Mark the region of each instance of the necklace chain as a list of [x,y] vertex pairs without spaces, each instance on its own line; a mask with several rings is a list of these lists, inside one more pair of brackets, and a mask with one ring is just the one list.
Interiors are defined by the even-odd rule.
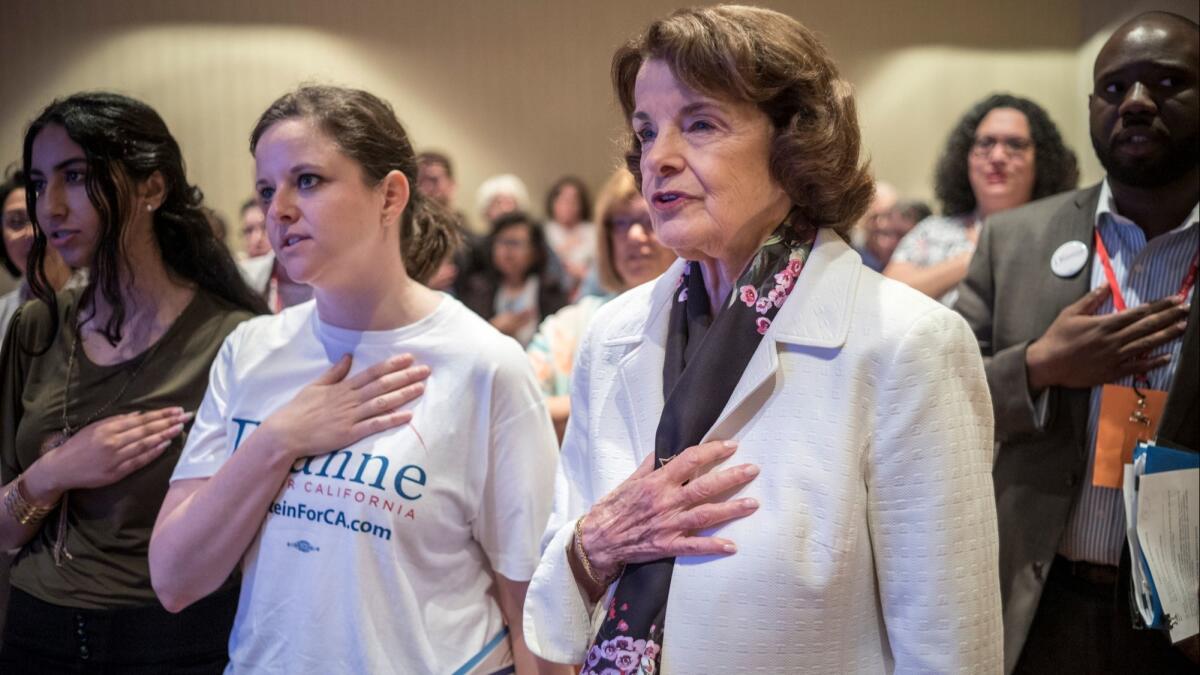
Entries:
[[[82,326],[75,327],[75,333],[68,359],[61,410],[62,431],[58,438],[50,441],[51,448],[64,443],[77,432],[98,418],[123,397],[131,383],[136,379],[145,364],[152,360],[161,344],[166,341],[167,334],[178,320],[184,310],[180,311],[164,332],[144,354],[115,395],[83,420],[77,427],[72,428],[69,422],[68,403],[70,398],[71,378],[83,333]],[[52,555],[56,566],[61,567],[66,560],[72,560],[73,556],[66,547],[67,515],[70,492],[65,492],[61,500]]]
[[63,441],[72,436],[78,431],[97,419],[123,397],[131,383],[135,380],[146,363],[152,360],[161,344],[165,341],[166,335],[175,322],[174,320],[144,355],[134,368],[116,394],[100,407],[93,412],[74,428],[70,425],[68,417],[68,403],[70,395],[72,373],[77,359],[77,354],[82,337],[82,327],[77,327],[68,360],[61,411]]

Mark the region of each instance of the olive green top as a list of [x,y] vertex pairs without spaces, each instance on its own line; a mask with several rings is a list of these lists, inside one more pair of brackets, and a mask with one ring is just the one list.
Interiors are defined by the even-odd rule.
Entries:
[[[116,483],[100,488],[69,491],[65,548],[74,557],[57,567],[52,557],[59,512],[50,513],[35,536],[20,550],[12,566],[11,585],[44,601],[62,606],[93,609],[145,606],[159,603],[151,587],[147,556],[151,532],[183,444],[182,435],[157,459]],[[114,401],[98,418],[175,406],[194,412],[201,402],[209,380],[209,368],[228,333],[252,314],[200,290],[154,347],[123,363],[103,366],[92,363],[81,346],[76,350],[67,405],[69,425],[75,431],[94,413]],[[0,353],[0,480],[7,484],[43,454],[43,445],[63,429],[62,414],[69,357],[76,335],[72,328],[81,291],[71,290],[57,295],[60,324],[52,343],[50,307],[38,300],[25,304],[15,315]],[[118,400],[112,401],[127,382],[128,386]]]

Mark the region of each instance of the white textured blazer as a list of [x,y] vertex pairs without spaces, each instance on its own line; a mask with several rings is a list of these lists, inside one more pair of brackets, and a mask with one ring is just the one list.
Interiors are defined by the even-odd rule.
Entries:
[[[737,439],[740,447],[727,464],[757,463],[761,474],[736,495],[755,497],[762,505],[754,514],[711,530],[736,542],[739,552],[728,557],[677,557],[666,614],[662,669],[666,673],[1001,673],[1003,660],[996,520],[992,482],[992,410],[979,349],[966,323],[955,313],[911,288],[872,272],[834,232],[823,228],[794,290],[782,306],[706,440]],[[608,599],[594,607],[576,586],[566,558],[575,520],[627,478],[654,448],[655,431],[663,408],[662,373],[670,305],[684,261],[677,261],[661,278],[623,294],[600,309],[582,344],[573,375],[571,414],[558,469],[554,508],[543,543],[543,556],[531,582],[524,607],[524,633],[529,647],[544,659],[581,664]]]

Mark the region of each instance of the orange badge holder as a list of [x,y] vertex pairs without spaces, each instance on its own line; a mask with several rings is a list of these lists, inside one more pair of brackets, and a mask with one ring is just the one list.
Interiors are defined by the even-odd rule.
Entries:
[[1138,441],[1152,441],[1155,437],[1167,397],[1167,392],[1147,389],[1136,390],[1130,386],[1103,385],[1096,441],[1092,485],[1098,487],[1121,489],[1123,482],[1123,466],[1131,462],[1134,448]]

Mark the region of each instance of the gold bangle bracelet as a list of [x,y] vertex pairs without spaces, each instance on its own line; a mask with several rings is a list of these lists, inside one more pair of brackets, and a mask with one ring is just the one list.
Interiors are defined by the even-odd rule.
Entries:
[[57,503],[45,507],[32,504],[22,495],[20,487],[23,476],[18,476],[10,485],[4,500],[4,505],[7,513],[23,526],[38,522],[43,519],[55,509]]
[[606,579],[598,578],[592,566],[591,562],[582,545],[582,525],[586,515],[577,519],[574,529],[574,546],[576,555],[582,564],[585,573],[589,580],[597,587],[607,587],[615,580],[619,578],[624,569],[624,563],[621,564],[613,575]]

